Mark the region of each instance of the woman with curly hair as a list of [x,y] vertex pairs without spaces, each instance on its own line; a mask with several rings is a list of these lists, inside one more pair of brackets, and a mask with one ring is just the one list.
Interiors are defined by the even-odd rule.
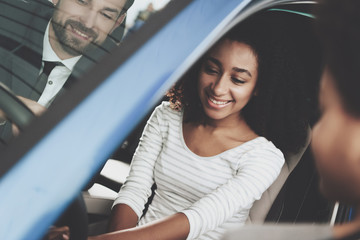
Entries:
[[[302,64],[292,64],[290,53],[284,56],[276,46],[283,43],[262,38],[269,33],[251,22],[238,26],[219,40],[169,92],[170,102],[164,102],[155,109],[147,123],[132,162],[130,173],[114,204],[110,226],[111,233],[89,238],[90,239],[219,239],[227,228],[245,223],[252,205],[273,182],[277,177],[285,161],[282,152],[296,152],[305,142],[308,124],[305,115],[305,108],[301,102],[302,69],[297,69]],[[152,184],[156,184],[155,195],[144,216],[142,211],[150,195]]]

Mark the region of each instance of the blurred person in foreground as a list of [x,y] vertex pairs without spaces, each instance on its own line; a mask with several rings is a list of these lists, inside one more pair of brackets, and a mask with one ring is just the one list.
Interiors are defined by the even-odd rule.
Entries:
[[[328,0],[319,2],[317,31],[323,47],[326,65],[322,76],[319,97],[321,117],[315,126],[313,132],[312,146],[320,178],[320,189],[327,198],[351,205],[356,208],[360,208],[360,96],[359,92],[360,84],[360,0]],[[334,237],[337,238],[360,231],[360,212],[356,211],[355,217],[349,223],[334,227]],[[356,234],[356,239],[360,238],[360,234]]]
[[315,157],[316,164],[320,178],[319,186],[323,195],[329,199],[353,206],[356,210],[354,216],[350,222],[333,226],[327,225],[277,225],[251,226],[236,230],[228,234],[224,239],[228,240],[235,239],[344,239],[360,239],[360,106],[360,9],[360,0],[322,0],[316,10],[316,30],[323,48],[325,65],[320,84],[319,98],[321,117],[314,127],[311,146]]

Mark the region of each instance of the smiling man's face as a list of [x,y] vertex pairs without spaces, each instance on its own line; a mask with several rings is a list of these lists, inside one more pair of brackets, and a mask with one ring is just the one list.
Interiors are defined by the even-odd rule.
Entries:
[[126,15],[121,13],[126,0],[53,0],[55,7],[54,15],[53,15],[49,31],[50,43],[53,49],[60,59],[64,59],[80,55],[89,48],[98,46],[104,42],[106,38],[114,29],[120,25]]

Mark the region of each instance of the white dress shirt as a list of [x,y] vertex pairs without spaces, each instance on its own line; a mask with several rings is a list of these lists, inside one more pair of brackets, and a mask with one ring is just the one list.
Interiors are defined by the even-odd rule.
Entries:
[[[43,45],[42,64],[43,69],[44,61],[55,62],[59,62],[63,64],[62,66],[57,66],[50,72],[46,86],[38,101],[38,103],[48,108],[55,98],[57,94],[61,89],[70,75],[75,65],[81,57],[81,55],[71,58],[63,60],[60,59],[51,47],[49,39],[49,29],[50,21],[44,35]],[[42,72],[41,68],[40,74]]]

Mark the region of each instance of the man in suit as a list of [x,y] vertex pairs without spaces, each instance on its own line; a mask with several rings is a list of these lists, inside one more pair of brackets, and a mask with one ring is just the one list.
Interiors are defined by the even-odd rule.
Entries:
[[[0,80],[24,102],[37,116],[48,108],[55,98],[76,79],[99,58],[111,50],[121,38],[123,31],[122,25],[125,18],[127,9],[131,6],[134,0],[26,0],[0,0]],[[11,126],[0,127],[0,136],[11,136]]]
[[[101,57],[117,45],[122,36],[127,9],[132,5],[134,0],[4,0],[0,0],[0,81],[31,109],[35,114],[39,115],[48,108],[57,96]],[[66,225],[71,226],[78,222],[84,222],[82,228],[72,231],[72,238],[77,239],[83,239],[87,227],[86,220],[78,206],[82,207],[81,198],[78,198],[69,208],[63,217],[55,225]],[[1,125],[1,119],[6,117],[0,110],[0,142],[6,143],[7,139],[11,137],[14,129],[11,123],[5,121],[5,124]],[[69,227],[62,227],[49,232],[47,239],[58,239],[58,232]],[[44,72],[48,72],[46,78],[41,78]],[[49,71],[48,63],[53,63],[51,68]]]

